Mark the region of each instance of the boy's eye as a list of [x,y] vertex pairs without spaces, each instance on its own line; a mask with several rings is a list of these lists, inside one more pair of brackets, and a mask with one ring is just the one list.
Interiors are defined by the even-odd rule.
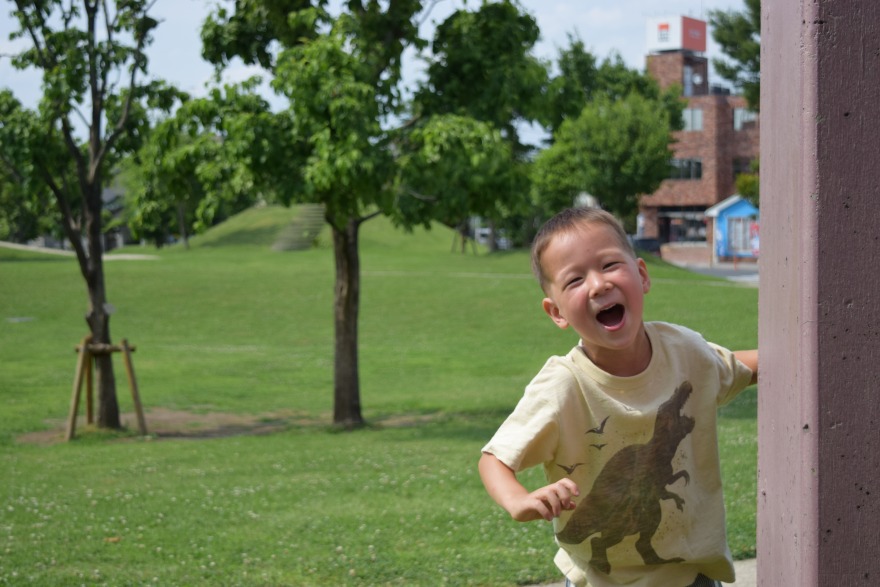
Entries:
[[618,261],[612,261],[607,263],[602,268],[606,270],[611,269],[615,267],[621,263]]
[[581,277],[574,277],[565,283],[565,287],[567,288],[571,286],[575,285],[581,281]]

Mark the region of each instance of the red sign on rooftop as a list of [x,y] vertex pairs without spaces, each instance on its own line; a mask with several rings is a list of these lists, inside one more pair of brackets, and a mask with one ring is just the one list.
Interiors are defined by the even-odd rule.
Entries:
[[647,52],[656,52],[682,50],[687,50],[697,52],[706,52],[706,38],[707,26],[705,21],[683,16],[673,17],[653,17],[648,19],[647,26]]

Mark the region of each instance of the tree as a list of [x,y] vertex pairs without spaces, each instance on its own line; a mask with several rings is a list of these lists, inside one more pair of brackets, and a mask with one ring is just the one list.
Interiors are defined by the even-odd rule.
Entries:
[[760,160],[756,158],[750,162],[749,168],[749,172],[738,174],[735,178],[737,193],[748,200],[755,206],[759,206],[759,189],[760,185],[759,176],[759,172]]
[[489,123],[458,115],[449,114],[430,117],[406,136],[401,146],[402,154],[398,161],[400,171],[396,177],[397,213],[406,220],[405,225],[420,224],[429,227],[429,219],[435,219],[449,226],[457,228],[462,236],[462,248],[465,244],[466,219],[473,214],[491,219],[501,215],[504,204],[499,195],[526,191],[522,176],[512,164],[511,147],[499,130]]
[[[495,200],[489,207],[475,201],[473,210],[459,207],[460,217],[442,219],[459,230],[464,248],[469,216],[478,215],[488,220],[490,231],[489,246],[492,251],[496,246],[496,228],[512,217],[518,221],[529,197],[525,158],[531,146],[521,144],[517,127],[519,123],[537,121],[543,113],[545,91],[548,75],[546,65],[531,54],[541,33],[534,18],[523,12],[513,1],[505,0],[499,2],[483,2],[477,11],[457,10],[437,27],[432,44],[433,56],[429,63],[426,82],[416,93],[413,106],[417,116],[457,114],[485,122],[500,130],[510,146],[504,179],[491,192],[482,194],[479,199]],[[449,196],[437,190],[442,197]]]
[[531,54],[541,33],[534,18],[524,13],[510,0],[498,2],[484,2],[477,11],[457,10],[437,27],[432,45],[434,56],[427,69],[427,80],[415,95],[416,111],[420,114],[460,114],[493,124],[511,142],[514,152],[521,153],[516,124],[522,121],[537,121],[543,108],[543,94],[547,81],[547,67]]
[[668,175],[668,162],[672,155],[669,148],[671,127],[665,111],[656,109],[656,102],[633,93],[621,100],[613,101],[606,98],[594,100],[585,107],[578,118],[563,121],[552,146],[539,154],[536,160],[534,174],[535,189],[541,196],[542,204],[552,210],[572,205],[575,196],[585,191],[596,197],[605,208],[623,219],[631,218],[637,208],[639,194],[653,192]]
[[[336,278],[334,296],[335,350],[334,365],[334,425],[347,428],[362,426],[357,345],[360,286],[359,230],[363,223],[382,213],[401,225],[409,226],[417,221],[398,202],[413,195],[395,191],[407,182],[396,180],[401,168],[398,158],[404,147],[406,130],[385,128],[382,123],[402,109],[402,94],[399,87],[402,51],[408,46],[423,47],[417,35],[419,0],[391,0],[387,3],[346,1],[340,15],[333,17],[324,8],[324,2],[311,3],[294,0],[236,0],[234,14],[220,8],[209,18],[203,29],[204,55],[222,67],[235,55],[250,63],[259,63],[271,72],[273,88],[288,99],[289,132],[270,145],[255,174],[269,179],[275,192],[294,202],[322,203],[333,237]],[[270,48],[277,42],[280,52],[274,54]],[[282,16],[266,22],[270,13]],[[472,162],[475,151],[463,160]]]
[[334,387],[334,423],[347,428],[363,425],[360,401],[357,343],[360,288],[359,231],[362,223],[389,208],[391,193],[386,187],[391,175],[392,153],[382,146],[382,133],[379,122],[380,108],[378,78],[368,65],[369,61],[345,50],[350,47],[347,28],[357,23],[346,18],[339,18],[330,33],[286,50],[279,59],[274,83],[290,100],[294,124],[294,136],[309,145],[310,151],[302,170],[304,181],[302,199],[323,203],[325,207],[325,218],[332,231],[336,272],[334,314],[335,336]]
[[668,173],[670,132],[681,129],[684,104],[680,97],[680,87],[671,87],[663,92],[648,74],[628,68],[618,54],[612,54],[599,63],[578,37],[570,35],[568,46],[560,50],[557,62],[559,72],[549,83],[544,123],[552,131],[551,146],[539,154],[532,169],[534,213],[537,225],[561,208],[571,206],[578,195],[587,192],[598,198],[602,204],[626,220],[636,209],[638,194],[652,192]]
[[188,234],[201,232],[221,221],[249,207],[261,198],[268,199],[268,189],[253,171],[259,166],[255,160],[265,151],[261,147],[271,142],[275,145],[288,126],[283,116],[273,116],[265,99],[255,92],[260,79],[254,78],[243,83],[214,89],[204,98],[186,99],[173,115],[156,124],[130,162],[126,194],[130,216],[129,224],[134,234],[154,238],[158,247],[175,231],[188,249]]
[[720,45],[722,52],[731,60],[713,59],[713,64],[717,73],[723,78],[731,82],[735,88],[741,90],[751,109],[758,112],[760,104],[760,52],[761,6],[760,0],[745,0],[746,10],[742,12],[732,11],[710,10],[709,15],[713,39]]
[[[30,170],[27,158],[17,161],[12,158],[24,156],[24,150],[12,151],[0,148],[0,240],[9,240],[15,242],[23,242],[53,232],[57,233],[60,223],[57,211],[51,208],[51,195],[47,187],[36,179]],[[0,90],[0,143],[8,145],[20,144],[39,134],[39,122],[35,113],[26,110],[9,90]]]
[[620,100],[633,93],[658,102],[657,107],[666,110],[674,130],[681,130],[681,92],[679,87],[672,87],[662,92],[655,80],[645,73],[630,69],[618,54],[612,54],[597,65],[596,57],[586,50],[584,43],[578,37],[569,35],[569,46],[559,50],[557,62],[559,73],[550,81],[547,93],[544,122],[552,134],[556,132],[565,120],[578,117],[585,106],[593,100],[603,98],[613,101]]
[[[43,96],[38,113],[26,114],[24,126],[17,129],[4,128],[4,133],[16,133],[21,142],[2,141],[5,163],[12,162],[10,173],[40,181],[49,189],[61,215],[63,232],[72,245],[88,291],[88,312],[86,317],[93,343],[110,344],[110,314],[104,277],[102,230],[102,189],[112,166],[134,139],[132,105],[151,90],[138,83],[139,75],[146,72],[148,62],[143,50],[151,43],[151,32],[158,23],[147,14],[151,4],[146,0],[129,0],[111,3],[94,0],[49,0],[34,2],[15,1],[13,14],[21,28],[11,36],[29,38],[30,47],[12,58],[13,65],[19,68],[35,67],[43,73]],[[120,423],[115,381],[110,355],[96,355],[96,377],[99,399],[98,426],[119,429]],[[79,141],[78,129],[85,129],[86,141]]]
[[557,60],[558,74],[550,81],[547,92],[544,123],[553,135],[566,119],[577,117],[587,103],[594,98],[598,81],[598,69],[596,57],[586,50],[584,43],[578,37],[568,34],[568,48],[560,48]]

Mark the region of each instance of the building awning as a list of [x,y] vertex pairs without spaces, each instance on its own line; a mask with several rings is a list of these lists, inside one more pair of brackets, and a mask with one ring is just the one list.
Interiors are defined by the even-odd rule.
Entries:
[[703,220],[706,214],[702,211],[659,211],[657,216],[663,218],[675,218],[693,220]]

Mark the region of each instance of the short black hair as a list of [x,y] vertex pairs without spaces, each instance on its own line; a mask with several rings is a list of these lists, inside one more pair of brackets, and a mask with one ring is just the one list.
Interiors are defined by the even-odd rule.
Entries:
[[546,293],[548,280],[541,267],[541,256],[556,235],[567,233],[578,227],[593,224],[600,224],[610,227],[625,250],[635,258],[636,255],[628,238],[620,222],[610,213],[602,209],[589,207],[573,207],[561,211],[547,221],[539,230],[533,242],[531,249],[531,264],[532,270],[542,289]]

